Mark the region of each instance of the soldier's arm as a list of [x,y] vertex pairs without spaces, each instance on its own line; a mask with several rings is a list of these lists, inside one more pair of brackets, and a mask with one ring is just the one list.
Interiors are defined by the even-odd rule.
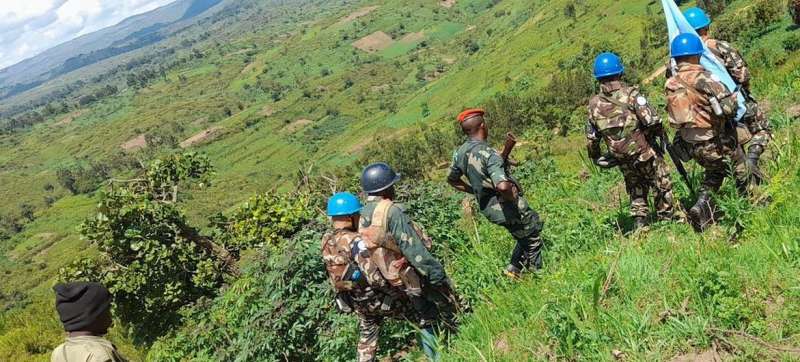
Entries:
[[749,89],[750,76],[750,72],[746,62],[739,52],[728,43],[723,41],[718,41],[718,47],[724,58],[725,65],[731,75],[737,83],[742,85],[745,89]]
[[390,211],[389,222],[389,228],[392,235],[394,237],[401,252],[410,264],[422,275],[426,277],[434,285],[440,285],[446,281],[446,273],[441,263],[428,251],[419,235],[413,227],[411,219],[398,206],[393,206]]
[[660,135],[663,131],[662,119],[660,117],[658,113],[646,97],[637,90],[633,94],[633,106],[640,125],[648,137]]
[[596,162],[601,156],[601,151],[600,144],[601,140],[600,133],[592,118],[592,113],[591,109],[590,109],[585,131],[587,140],[587,150],[588,156],[591,160]]
[[453,155],[453,159],[447,179],[448,183],[454,188],[459,191],[471,194],[474,194],[474,190],[467,183],[463,181],[463,173],[461,169],[457,166],[459,155],[457,150]]
[[508,202],[516,202],[518,195],[518,191],[506,174],[503,159],[495,152],[487,147],[486,149],[480,151],[479,155],[484,158],[484,165],[489,176],[494,186],[494,188],[500,195],[502,199]]

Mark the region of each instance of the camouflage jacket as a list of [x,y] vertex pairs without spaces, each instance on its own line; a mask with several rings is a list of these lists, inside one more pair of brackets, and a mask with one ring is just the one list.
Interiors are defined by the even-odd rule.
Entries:
[[[414,227],[411,219],[405,212],[401,205],[394,203],[389,210],[387,230],[392,236],[401,252],[406,259],[417,272],[428,280],[432,285],[439,285],[444,282],[447,278],[445,271],[442,265],[428,250],[425,245],[423,238]],[[367,228],[371,226],[372,222],[371,218],[377,205],[382,199],[376,196],[369,196],[362,210],[360,228]]]
[[[670,125],[678,131],[678,135],[687,142],[694,143],[710,140],[720,134],[726,122],[736,115],[738,103],[736,99],[720,81],[718,77],[706,71],[701,65],[689,64],[682,64],[678,66],[678,71],[665,84]],[[712,98],[717,100],[722,111],[722,116],[715,115],[712,104]]]
[[448,177],[448,181],[456,181],[465,176],[478,202],[481,211],[485,213],[493,198],[498,197],[496,186],[502,182],[513,181],[511,177],[507,175],[504,166],[504,162],[500,154],[485,141],[473,140],[468,140],[454,152]]
[[732,47],[730,43],[723,41],[709,38],[705,38],[704,43],[715,56],[722,62],[737,85],[742,85],[746,90],[749,86],[750,78],[751,78],[749,69],[744,59],[738,51]]
[[601,84],[601,93],[590,99],[589,106],[589,115],[586,133],[591,148],[598,149],[601,139],[605,142],[613,156],[620,160],[638,159],[640,161],[646,161],[655,156],[655,152],[647,141],[645,132],[654,126],[661,126],[661,120],[656,111],[649,103],[646,97],[642,95],[637,87],[631,87],[620,81],[614,81]]
[[[382,275],[378,267],[372,262],[359,233],[342,229],[338,229],[333,232],[324,234],[322,241],[322,257],[332,285],[338,293],[345,293],[350,304],[357,313],[368,315],[381,315],[386,316],[405,313],[403,305],[407,300],[398,292],[392,289]],[[363,275],[358,281],[347,280],[348,269],[357,266]]]

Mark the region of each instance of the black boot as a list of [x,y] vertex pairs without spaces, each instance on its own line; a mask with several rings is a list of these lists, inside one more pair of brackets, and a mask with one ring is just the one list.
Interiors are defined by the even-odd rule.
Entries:
[[708,226],[714,222],[714,208],[713,201],[709,192],[707,191],[701,191],[695,204],[689,211],[689,217],[693,227],[698,231],[704,231]]
[[751,178],[751,182],[755,184],[755,185],[759,185],[764,182],[765,178],[763,173],[760,168],[759,164],[760,158],[764,150],[763,146],[759,145],[751,145],[748,149],[746,160],[747,165],[750,172]]

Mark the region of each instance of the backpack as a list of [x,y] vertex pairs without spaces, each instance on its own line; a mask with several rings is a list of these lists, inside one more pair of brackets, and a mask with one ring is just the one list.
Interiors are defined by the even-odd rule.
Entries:
[[323,238],[321,247],[323,260],[332,285],[337,292],[347,292],[360,289],[366,289],[367,287],[378,288],[385,287],[387,283],[377,266],[370,261],[369,252],[364,246],[361,236],[355,232],[344,230],[337,230],[336,232],[326,234]]
[[[408,262],[397,245],[396,240],[388,231],[388,218],[390,209],[395,204],[390,200],[382,199],[374,209],[369,227],[362,227],[359,231],[369,252],[371,264],[378,268],[382,275],[391,286],[402,289],[409,295],[421,295],[421,283],[418,273]],[[432,245],[431,239],[417,225],[412,223],[413,227],[423,241],[426,248],[430,249]]]

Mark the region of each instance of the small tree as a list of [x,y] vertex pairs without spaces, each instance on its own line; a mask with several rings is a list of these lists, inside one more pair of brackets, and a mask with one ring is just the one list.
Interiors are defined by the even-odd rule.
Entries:
[[154,340],[180,321],[180,310],[202,297],[213,295],[222,282],[226,267],[221,253],[209,239],[201,235],[196,228],[190,226],[176,204],[178,185],[190,182],[204,183],[210,174],[211,167],[207,157],[192,153],[171,156],[153,162],[142,178],[114,183],[102,194],[96,215],[79,226],[82,236],[97,246],[102,255],[98,260],[79,260],[61,271],[62,279],[100,281],[107,285],[115,296],[117,315],[130,326],[138,340],[148,342]]

